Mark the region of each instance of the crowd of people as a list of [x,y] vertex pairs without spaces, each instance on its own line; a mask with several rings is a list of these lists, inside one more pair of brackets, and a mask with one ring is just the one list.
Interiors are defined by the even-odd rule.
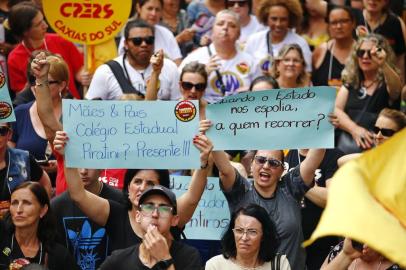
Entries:
[[[302,242],[310,237],[317,225],[327,201],[328,188],[333,175],[343,164],[382,144],[406,126],[406,89],[405,78],[406,26],[393,7],[399,1],[375,0],[352,1],[334,0],[133,0],[132,13],[120,36],[116,36],[118,56],[99,66],[93,74],[86,70],[81,46],[61,38],[49,28],[40,0],[0,0],[0,21],[5,33],[0,32],[0,63],[7,80],[17,121],[0,125],[0,269],[166,269],[295,270],[344,269],[402,269],[369,246],[347,238],[325,237],[303,249]],[[137,168],[110,169],[69,168],[64,165],[65,147],[72,135],[64,131],[62,120],[62,98],[94,100],[198,100],[200,115],[199,133],[191,140],[200,153],[200,169],[184,170]],[[329,86],[335,88],[337,95],[330,121],[334,128],[335,149],[262,149],[217,151],[207,133],[215,119],[206,119],[206,107],[228,96],[250,91],[308,87]],[[205,189],[208,176],[219,177],[219,185],[229,205],[230,221],[221,238],[213,246],[204,241],[185,242],[183,230],[192,217]],[[188,190],[178,198],[170,189],[170,174],[191,176]]]

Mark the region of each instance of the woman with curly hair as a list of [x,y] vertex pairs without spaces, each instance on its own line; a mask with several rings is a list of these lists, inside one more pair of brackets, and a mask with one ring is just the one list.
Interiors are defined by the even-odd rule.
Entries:
[[338,148],[347,154],[362,151],[373,147],[374,137],[370,131],[373,127],[379,113],[383,109],[392,105],[398,100],[402,86],[400,77],[395,66],[395,57],[393,52],[386,39],[379,35],[371,34],[359,39],[354,47],[350,57],[347,62],[342,74],[343,85],[340,89],[337,96],[335,108],[336,113],[339,120],[339,128],[343,131],[338,140]]
[[245,51],[253,56],[259,63],[261,69],[264,74],[268,74],[269,69],[274,59],[278,54],[283,45],[288,44],[296,43],[302,48],[307,65],[306,69],[309,73],[311,70],[311,51],[305,39],[292,31],[293,28],[298,28],[301,22],[303,15],[302,7],[298,0],[265,0],[260,3],[258,10],[258,18],[261,23],[268,26],[269,28],[263,31],[251,35],[247,41]]
[[272,66],[270,71],[270,75],[275,78],[280,88],[295,88],[307,86],[309,85],[309,77],[305,70],[306,63],[302,49],[296,44],[285,44],[280,50],[277,58],[275,58]]

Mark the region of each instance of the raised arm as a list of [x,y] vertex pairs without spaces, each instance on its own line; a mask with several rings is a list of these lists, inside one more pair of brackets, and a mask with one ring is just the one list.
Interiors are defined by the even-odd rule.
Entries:
[[315,172],[316,169],[319,168],[320,164],[324,157],[325,151],[325,149],[310,149],[305,159],[300,165],[300,173],[306,185],[310,186],[311,185],[314,178]]
[[157,52],[151,56],[150,62],[152,66],[152,71],[151,76],[147,84],[146,94],[145,96],[145,100],[157,100],[159,88],[158,89],[159,81],[159,77],[163,66],[164,58],[164,53],[162,49]]
[[52,102],[48,80],[48,75],[50,64],[46,59],[46,55],[42,52],[36,56],[36,58],[32,61],[31,68],[33,74],[36,78],[36,98],[38,114],[41,121],[44,127],[47,139],[50,143],[53,143],[55,136],[56,131],[62,130],[62,126],[58,119],[55,116],[53,109]]
[[[224,151],[213,151],[212,154],[214,162],[217,167],[219,171],[220,176],[220,180],[225,190],[230,190],[234,184],[236,176],[236,173],[234,168],[231,164],[227,155]],[[212,124],[210,120],[201,120],[200,123],[200,132],[204,132],[210,128]]]
[[354,249],[352,246],[351,240],[349,238],[345,238],[343,246],[343,248],[339,254],[329,263],[328,264],[327,259],[326,259],[321,267],[321,270],[347,270],[351,264],[355,259],[361,257],[362,253]]
[[201,153],[200,155],[201,169],[195,170],[192,176],[192,178],[187,191],[177,200],[179,217],[178,227],[182,228],[191,218],[197,206],[204,191],[207,181],[207,177],[209,165],[209,158],[211,151],[213,147],[211,143],[205,135],[197,135],[193,140],[194,144],[199,150]]
[[[71,198],[83,212],[87,216],[93,221],[103,227],[107,222],[110,212],[110,206],[108,200],[100,197],[86,190],[80,177],[78,170],[75,168],[67,168],[65,165],[64,171],[69,194]],[[64,156],[64,148],[68,140],[66,132],[62,131],[57,131],[54,142],[54,149]]]

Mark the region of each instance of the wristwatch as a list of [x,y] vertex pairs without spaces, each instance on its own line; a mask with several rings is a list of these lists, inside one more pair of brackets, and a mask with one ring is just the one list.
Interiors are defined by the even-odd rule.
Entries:
[[159,261],[156,265],[156,269],[168,269],[173,263],[174,265],[174,261],[173,258],[169,258],[171,259],[163,260]]

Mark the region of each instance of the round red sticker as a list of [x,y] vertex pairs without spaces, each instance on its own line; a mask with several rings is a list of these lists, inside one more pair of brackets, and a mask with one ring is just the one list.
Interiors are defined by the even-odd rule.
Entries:
[[11,115],[12,111],[12,107],[9,103],[2,101],[0,101],[0,119],[5,119],[7,118]]
[[194,104],[190,101],[184,100],[185,101],[180,101],[175,107],[175,115],[177,119],[183,122],[188,122],[194,119],[196,115],[196,108]]

